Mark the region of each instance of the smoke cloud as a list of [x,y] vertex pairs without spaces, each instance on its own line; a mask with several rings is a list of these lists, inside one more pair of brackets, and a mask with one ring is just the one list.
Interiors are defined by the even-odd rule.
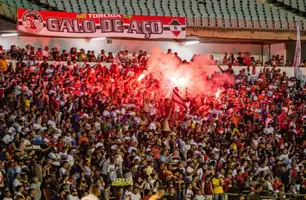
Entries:
[[211,73],[216,70],[209,64],[211,62],[208,55],[199,55],[194,57],[192,61],[191,61],[182,65],[180,60],[172,54],[165,54],[160,48],[154,48],[150,54],[150,58],[148,62],[148,66],[147,73],[152,75],[159,80],[160,95],[166,96],[171,92],[174,87],[178,87],[181,95],[184,95],[187,87],[188,94],[191,96],[200,95],[215,95],[218,90],[222,90],[222,86],[226,83],[230,85],[234,84],[234,78],[231,74],[218,72],[213,74],[213,78],[209,79],[207,71]]

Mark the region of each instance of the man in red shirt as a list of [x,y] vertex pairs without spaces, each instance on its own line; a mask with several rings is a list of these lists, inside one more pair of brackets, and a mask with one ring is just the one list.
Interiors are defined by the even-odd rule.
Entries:
[[213,189],[210,175],[206,175],[205,177],[205,181],[201,184],[203,184],[202,187],[204,189],[205,199],[208,200],[212,200],[213,196]]
[[248,66],[251,64],[251,60],[249,52],[247,52],[243,57],[244,64]]
[[238,169],[237,171],[237,175],[235,179],[236,179],[237,183],[241,186],[243,186],[244,180],[243,173],[241,169]]
[[232,180],[231,182],[232,178],[232,176],[229,172],[224,179],[224,183],[223,188],[224,192],[228,192],[227,191],[232,185]]

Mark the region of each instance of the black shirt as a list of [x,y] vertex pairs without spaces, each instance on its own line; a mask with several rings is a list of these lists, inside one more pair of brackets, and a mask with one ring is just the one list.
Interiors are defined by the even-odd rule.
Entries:
[[176,194],[172,195],[170,195],[170,194],[166,196],[167,200],[176,200],[177,199],[177,195]]
[[237,57],[238,63],[242,65],[244,62],[243,57]]

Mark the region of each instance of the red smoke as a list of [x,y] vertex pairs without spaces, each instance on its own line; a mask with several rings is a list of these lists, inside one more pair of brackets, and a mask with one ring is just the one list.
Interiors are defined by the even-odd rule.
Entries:
[[193,58],[193,60],[185,64],[181,64],[180,60],[172,54],[166,54],[160,49],[156,48],[151,52],[149,61],[148,62],[148,68],[147,73],[152,74],[155,78],[159,80],[159,84],[160,88],[159,94],[162,96],[167,96],[174,87],[178,87],[180,90],[180,94],[184,96],[187,87],[189,96],[202,95],[214,95],[218,90],[222,90],[221,86],[225,83],[232,85],[235,81],[233,76],[226,73],[222,73],[214,74],[213,79],[209,80],[207,76],[207,71],[211,70],[211,66],[207,64],[210,63],[209,56],[205,55],[200,55]]

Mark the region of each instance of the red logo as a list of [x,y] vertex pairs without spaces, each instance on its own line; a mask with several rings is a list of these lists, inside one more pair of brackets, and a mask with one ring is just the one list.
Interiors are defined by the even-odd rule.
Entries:
[[43,21],[42,17],[39,12],[30,10],[32,11],[27,11],[23,14],[22,19],[22,24],[26,30],[27,31],[33,33],[39,33],[43,28]]
[[177,37],[178,37],[178,36],[182,30],[182,26],[179,21],[175,20],[171,20],[173,21],[171,22],[169,27],[171,32]]

